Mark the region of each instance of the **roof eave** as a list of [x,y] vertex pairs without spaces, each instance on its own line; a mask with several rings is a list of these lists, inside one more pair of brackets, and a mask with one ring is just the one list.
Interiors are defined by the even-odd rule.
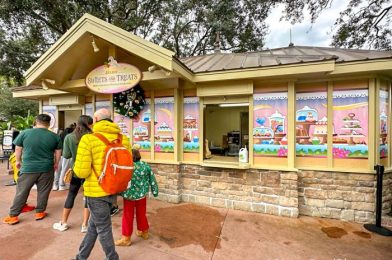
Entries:
[[[120,44],[116,45],[124,49],[144,58],[143,55],[147,57],[154,56],[154,63],[167,70],[172,71],[172,61],[175,53],[130,33],[120,28],[99,19],[89,14],[85,14],[58,40],[23,74],[26,79],[26,85],[32,84],[63,52],[69,48],[85,33],[91,33],[109,42],[113,43],[115,37]],[[128,45],[131,45],[140,51],[137,54],[134,49],[130,50]]]

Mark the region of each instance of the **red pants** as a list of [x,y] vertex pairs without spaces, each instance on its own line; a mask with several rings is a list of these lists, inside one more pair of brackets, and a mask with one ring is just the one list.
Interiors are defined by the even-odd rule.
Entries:
[[136,208],[136,214],[137,230],[142,231],[148,231],[149,227],[146,215],[146,198],[142,199],[133,201],[134,200],[128,200],[124,199],[123,202],[123,206],[122,229],[122,235],[125,236],[131,236],[133,232],[133,223],[135,211]]

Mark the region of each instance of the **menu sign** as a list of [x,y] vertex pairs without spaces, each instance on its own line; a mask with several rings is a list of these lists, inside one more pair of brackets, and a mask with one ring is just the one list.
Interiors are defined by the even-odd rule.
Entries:
[[132,65],[123,63],[118,63],[113,59],[109,64],[101,66],[95,69],[88,74],[86,78],[86,84],[88,88],[95,92],[100,93],[118,93],[129,89],[133,87],[139,83],[142,77],[141,71],[136,67]]
[[12,150],[12,144],[13,140],[12,135],[13,137],[13,131],[11,130],[4,130],[3,135],[3,150]]

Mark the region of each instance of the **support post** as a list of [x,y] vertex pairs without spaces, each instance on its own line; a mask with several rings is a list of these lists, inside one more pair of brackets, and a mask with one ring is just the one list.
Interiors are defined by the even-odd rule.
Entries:
[[382,203],[382,194],[383,182],[384,166],[382,165],[377,165],[373,168],[376,170],[377,178],[376,202],[376,224],[365,224],[364,227],[369,231],[385,236],[392,236],[392,232],[388,229],[381,226]]

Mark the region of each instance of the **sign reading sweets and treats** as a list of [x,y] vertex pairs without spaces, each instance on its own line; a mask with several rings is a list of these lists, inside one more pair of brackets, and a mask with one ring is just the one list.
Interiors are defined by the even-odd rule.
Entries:
[[136,67],[132,65],[123,63],[118,63],[113,57],[109,57],[109,63],[95,69],[88,74],[86,78],[86,84],[88,88],[95,92],[100,93],[104,93],[108,94],[117,93],[127,90],[133,87],[139,83],[142,77],[141,71]]

